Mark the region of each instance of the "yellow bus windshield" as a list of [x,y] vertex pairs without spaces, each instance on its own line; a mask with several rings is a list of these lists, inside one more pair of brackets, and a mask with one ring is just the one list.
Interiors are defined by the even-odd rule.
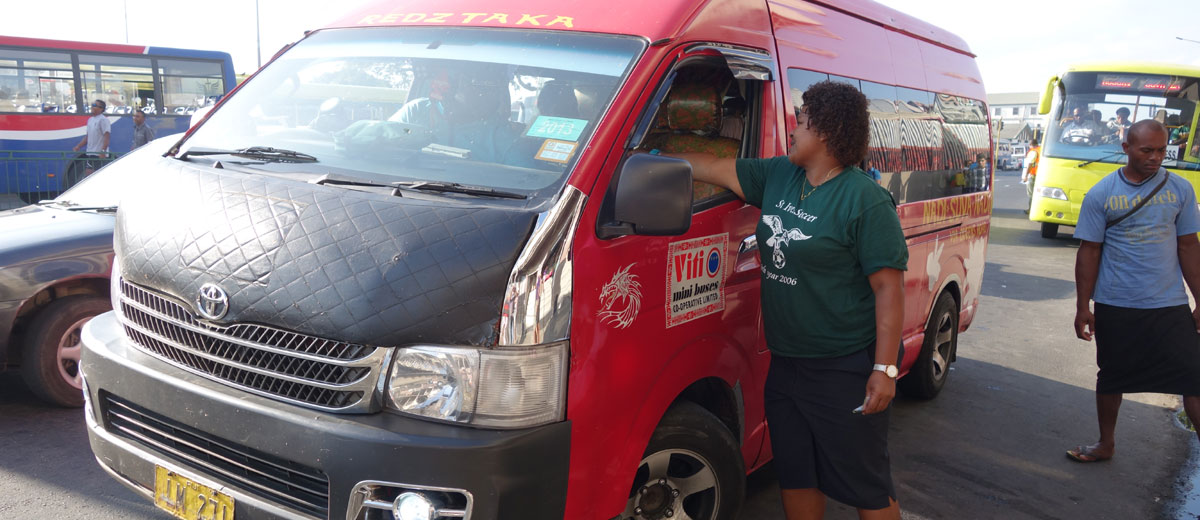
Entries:
[[1156,119],[1168,127],[1169,143],[1164,167],[1188,170],[1200,170],[1200,141],[1193,135],[1199,113],[1196,109],[1200,96],[1200,79],[1192,77],[1122,72],[1073,71],[1064,75],[1061,81],[1064,94],[1051,112],[1043,153],[1045,157],[1113,163],[1126,163],[1120,143],[1132,122],[1144,119]]

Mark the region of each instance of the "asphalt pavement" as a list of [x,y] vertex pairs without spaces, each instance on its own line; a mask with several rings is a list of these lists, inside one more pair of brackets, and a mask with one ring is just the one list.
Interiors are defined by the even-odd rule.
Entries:
[[[1199,450],[1195,435],[1176,426],[1172,413],[1179,407],[1179,397],[1150,394],[1127,396],[1118,426],[1117,455],[1112,461],[1084,465],[1066,459],[1064,449],[1096,440],[1093,385],[1096,371],[1093,345],[1076,339],[1072,329],[1074,302],[1073,263],[1077,245],[1064,231],[1056,240],[1041,239],[1037,227],[1022,214],[1024,191],[1013,172],[1001,172],[997,178],[991,234],[979,313],[972,327],[960,337],[958,359],[943,394],[931,401],[896,400],[890,434],[894,478],[905,519],[1200,519],[1200,485],[1193,484]],[[52,408],[38,402],[13,373],[0,374],[0,519],[73,518],[102,520],[171,518],[109,477],[95,462],[88,445],[81,411]],[[747,499],[738,520],[783,520],[772,466],[750,476]],[[834,520],[856,518],[852,509],[830,502],[826,518]]]

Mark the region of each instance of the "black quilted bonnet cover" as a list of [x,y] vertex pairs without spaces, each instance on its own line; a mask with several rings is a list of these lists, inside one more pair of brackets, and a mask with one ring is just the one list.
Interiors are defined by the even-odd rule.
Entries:
[[210,281],[227,291],[231,307],[222,322],[261,323],[332,339],[378,346],[402,345],[423,342],[445,344],[486,344],[494,342],[507,278],[537,216],[537,212],[474,207],[365,193],[264,176],[191,166],[173,159],[163,159],[146,195],[124,199],[118,217],[115,240],[125,280],[172,295],[194,309],[199,286]]

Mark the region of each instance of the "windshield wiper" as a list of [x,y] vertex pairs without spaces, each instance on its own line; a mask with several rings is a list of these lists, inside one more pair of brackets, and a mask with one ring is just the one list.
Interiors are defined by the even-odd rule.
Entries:
[[197,147],[191,148],[177,158],[183,160],[190,156],[223,155],[230,155],[272,162],[295,163],[308,163],[319,162],[315,156],[296,151],[262,146],[253,146],[245,148],[230,150]]
[[117,210],[117,205],[99,206],[81,206],[67,200],[44,200],[38,202],[37,205],[42,206],[48,206],[55,205],[60,206],[64,209],[70,211],[95,211],[108,212]]
[[528,199],[526,195],[518,193],[499,190],[487,187],[466,185],[449,182],[427,181],[404,181],[385,183],[349,177],[324,175],[309,182],[320,185],[380,187],[392,188],[396,190],[395,195],[400,195],[399,190],[413,190],[443,193],[454,193],[490,197],[514,199]]
[[1110,158],[1114,157],[1118,155],[1126,155],[1124,151],[1117,151],[1102,157],[1095,159],[1084,161],[1076,165],[1077,168],[1085,166],[1096,162],[1103,161]]
[[419,181],[392,182],[391,186],[401,189],[405,189],[447,193],[455,193],[479,196],[514,199],[528,199],[527,195],[513,192],[504,191],[486,187],[466,185],[449,182]]

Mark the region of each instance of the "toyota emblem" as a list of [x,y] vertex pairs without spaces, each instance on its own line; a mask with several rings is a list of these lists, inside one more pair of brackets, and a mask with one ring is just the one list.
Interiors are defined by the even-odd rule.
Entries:
[[205,283],[200,287],[198,296],[196,300],[196,307],[200,315],[211,320],[218,320],[225,316],[229,307],[229,301],[227,293],[217,285],[210,283]]

